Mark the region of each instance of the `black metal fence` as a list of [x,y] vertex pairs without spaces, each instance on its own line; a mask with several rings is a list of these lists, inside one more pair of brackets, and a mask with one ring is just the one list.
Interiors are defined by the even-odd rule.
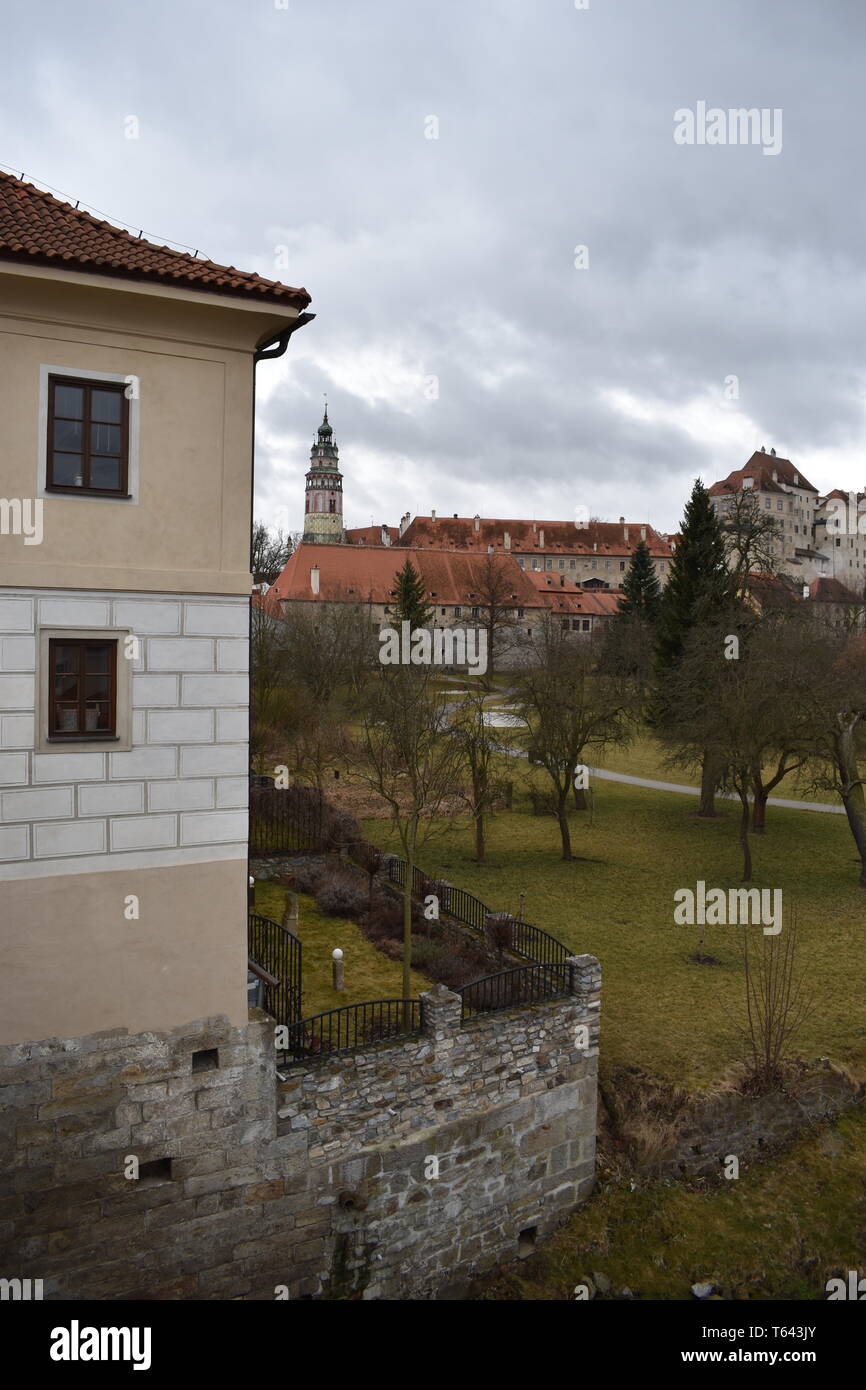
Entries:
[[423,1007],[420,1000],[386,999],[346,1006],[319,1014],[303,1020],[289,1028],[287,1056],[299,1061],[419,1033],[423,1023]]
[[301,1017],[302,1007],[302,943],[291,931],[272,920],[251,911],[248,915],[248,956],[275,984],[261,977],[263,985],[263,1006],[266,1012],[272,1015],[278,1024],[296,1024]]
[[[535,964],[563,964],[572,953],[566,946],[544,930],[519,919],[511,918],[507,950]],[[439,909],[481,935],[486,935],[488,917],[495,915],[485,903],[469,892],[450,885],[439,891]],[[421,899],[438,882],[416,866],[413,869],[413,895]],[[392,854],[387,861],[388,874],[391,881],[401,887],[405,886],[406,862]]]
[[322,798],[315,795],[296,796],[291,788],[282,790],[269,786],[250,786],[249,850],[250,856],[284,853],[318,852],[324,848],[325,834],[325,810]]
[[544,965],[534,964],[505,970],[474,981],[456,991],[463,998],[463,1018],[571,994],[572,986],[572,968],[567,965]]

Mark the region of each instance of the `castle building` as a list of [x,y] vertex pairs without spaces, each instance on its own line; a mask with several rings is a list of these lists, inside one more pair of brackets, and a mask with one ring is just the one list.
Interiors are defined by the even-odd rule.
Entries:
[[305,542],[313,544],[341,544],[346,540],[343,525],[342,476],[340,471],[338,450],[328,418],[326,405],[323,420],[311,449],[310,467],[306,476],[305,521],[303,537]]

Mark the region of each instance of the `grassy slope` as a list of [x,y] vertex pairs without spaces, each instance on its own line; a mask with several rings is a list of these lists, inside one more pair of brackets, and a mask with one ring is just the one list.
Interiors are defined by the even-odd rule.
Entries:
[[[692,1085],[717,1080],[738,1052],[734,1015],[741,1013],[743,988],[736,927],[706,928],[706,948],[721,961],[720,967],[696,966],[687,959],[697,944],[698,928],[673,925],[673,892],[701,880],[724,889],[740,886],[740,856],[733,808],[713,822],[696,819],[692,803],[677,795],[612,784],[596,784],[592,826],[586,814],[572,813],[573,850],[583,859],[563,863],[555,821],[526,814],[526,797],[517,794],[514,813],[499,813],[490,826],[488,863],[474,864],[471,834],[467,823],[431,839],[418,855],[423,867],[475,893],[493,907],[516,911],[520,891],[526,892],[525,917],[580,952],[596,953],[603,965],[602,1051],[605,1064],[631,1063],[669,1079]],[[803,1055],[828,1055],[866,1072],[866,1019],[862,1003],[863,955],[866,898],[858,886],[854,848],[845,819],[771,809],[766,835],[753,838],[755,887],[781,888],[786,911],[797,904],[801,962],[806,968],[819,1005],[799,1040]],[[388,823],[370,819],[363,833],[382,844],[389,841]],[[749,928],[756,941],[761,929]]]
[[689,1299],[691,1283],[710,1280],[741,1299],[826,1299],[825,1283],[831,1273],[862,1267],[866,1228],[863,1192],[866,1184],[866,1115],[860,1108],[800,1139],[771,1161],[741,1168],[739,1179],[704,1188],[650,1183],[631,1191],[627,1181],[606,1182],[580,1211],[526,1263],[511,1266],[476,1285],[474,1296],[487,1299],[548,1300],[573,1299],[575,1284],[595,1270],[606,1274],[616,1289],[626,1286],[637,1296],[649,1299]]
[[[300,895],[299,910],[299,934],[303,947],[303,1017],[351,1004],[381,999],[402,997],[401,966],[384,955],[366,938],[356,924],[348,920],[324,915],[311,897]],[[286,889],[267,881],[256,884],[256,911],[280,923],[285,909]],[[344,951],[346,989],[338,993],[332,987],[331,951],[338,946]],[[431,987],[431,982],[417,971],[412,971],[413,996]]]

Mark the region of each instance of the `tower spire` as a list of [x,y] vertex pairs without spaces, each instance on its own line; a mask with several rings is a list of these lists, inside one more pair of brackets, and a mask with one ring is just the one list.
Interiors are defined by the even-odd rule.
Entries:
[[333,438],[333,430],[328,420],[326,395],[324,416],[311,449],[309,469],[306,476],[306,492],[304,540],[309,543],[339,544],[343,542],[342,476],[340,470],[338,448]]

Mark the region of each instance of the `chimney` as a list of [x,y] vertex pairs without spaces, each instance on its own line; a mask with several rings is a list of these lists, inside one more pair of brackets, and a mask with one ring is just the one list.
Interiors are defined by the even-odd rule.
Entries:
[[503,540],[504,550],[510,550],[511,546],[511,540],[510,533],[507,531],[504,532]]
[[401,539],[408,526],[410,518],[410,514],[408,511],[400,518],[399,534]]
[[477,513],[474,518],[474,529],[476,533],[480,532],[480,517]]
[[383,523],[381,526],[381,544],[384,546],[390,546],[391,542],[390,534],[387,525]]
[[776,451],[774,447],[771,447],[771,451],[770,451],[772,456],[776,456]]
[[625,520],[625,516],[620,516],[619,518],[619,522],[620,524],[624,524]]
[[313,595],[319,595],[320,589],[320,572],[318,566],[313,566],[310,571],[310,584]]
[[434,524],[436,521],[436,511],[431,509],[431,520]]

